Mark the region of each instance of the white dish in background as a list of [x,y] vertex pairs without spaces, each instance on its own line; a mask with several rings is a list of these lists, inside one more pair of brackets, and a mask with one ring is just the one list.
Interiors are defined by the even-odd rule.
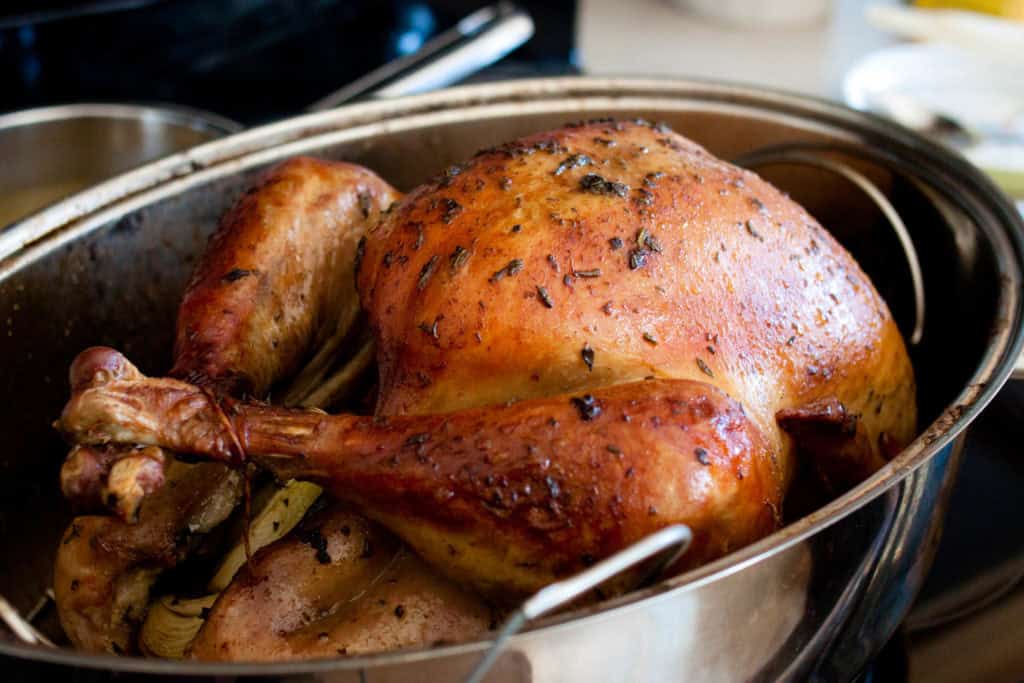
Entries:
[[862,110],[884,112],[887,98],[908,98],[931,111],[953,119],[981,139],[958,150],[974,163],[989,172],[1008,194],[1019,199],[1024,198],[1024,67],[941,45],[924,43],[899,45],[877,51],[864,57],[851,68],[844,79],[842,91],[846,104]]

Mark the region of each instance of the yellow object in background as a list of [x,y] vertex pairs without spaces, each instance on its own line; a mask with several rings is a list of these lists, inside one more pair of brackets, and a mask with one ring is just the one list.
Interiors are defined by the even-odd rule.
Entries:
[[993,15],[1004,18],[1024,21],[1024,0],[912,0],[912,4],[916,7],[926,9],[945,9],[973,11]]

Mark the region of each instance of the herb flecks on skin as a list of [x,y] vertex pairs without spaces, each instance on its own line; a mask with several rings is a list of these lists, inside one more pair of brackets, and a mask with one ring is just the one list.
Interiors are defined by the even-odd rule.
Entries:
[[493,274],[489,279],[490,283],[495,283],[501,280],[507,276],[514,276],[522,270],[524,264],[521,259],[513,259],[504,267]]
[[601,415],[602,411],[597,399],[591,394],[586,394],[580,397],[573,397],[569,400],[577,410],[580,416],[583,421],[592,421]]
[[443,209],[441,217],[443,223],[449,224],[462,212],[462,207],[456,200],[449,198],[442,198],[441,202]]
[[592,347],[590,347],[588,343],[585,343],[581,351],[581,358],[586,365],[589,372],[593,370],[595,357],[595,353]]
[[234,282],[249,276],[252,276],[258,274],[256,270],[238,268],[234,268],[222,277],[222,280],[229,282]]
[[637,248],[641,249],[645,249],[655,253],[662,253],[662,246],[655,236],[648,231],[647,228],[641,228],[637,233],[636,240]]
[[710,464],[710,460],[707,453],[706,449],[701,447],[697,447],[694,452],[696,458],[700,464],[706,466]]
[[659,342],[655,336],[649,332],[644,332],[642,336],[643,336],[644,341],[654,346],[657,346]]
[[601,276],[602,272],[600,268],[591,268],[593,269],[579,270],[573,270],[573,276],[579,278],[597,278]]
[[752,220],[747,220],[745,224],[747,232],[753,237],[760,241],[764,241],[763,237],[757,230]]
[[455,271],[465,264],[469,257],[469,251],[461,246],[457,245],[452,253],[449,257],[449,262],[451,271]]
[[419,323],[418,328],[426,334],[436,340],[439,339],[439,331],[438,327],[440,322],[443,319],[444,315],[438,315],[431,324],[424,322]]
[[630,270],[636,270],[646,265],[647,259],[649,252],[645,249],[638,249],[640,248],[631,250],[629,257],[629,266]]
[[629,186],[620,182],[609,181],[597,174],[591,173],[582,177],[579,186],[582,191],[597,195],[612,196],[616,196],[623,198],[627,197],[629,192]]
[[553,172],[553,175],[558,176],[568,170],[581,167],[586,166],[592,163],[591,159],[586,154],[573,154],[562,161]]
[[612,237],[609,241],[610,246],[612,250],[618,250],[622,248],[624,244],[621,238],[617,237]]
[[300,541],[314,548],[316,560],[321,564],[330,564],[332,560],[327,550],[327,542],[322,533],[320,527],[307,530],[301,531],[296,535]]
[[712,378],[714,378],[713,372],[703,359],[699,357],[696,358],[696,363],[701,372]]
[[404,445],[407,447],[418,446],[423,444],[430,440],[430,434],[426,432],[422,433],[418,433],[411,436],[406,440]]
[[546,288],[538,285],[536,289],[539,299],[545,307],[549,308],[553,308],[554,304]]
[[417,283],[417,290],[422,291],[428,283],[432,275],[439,257],[435,253],[422,268]]
[[364,219],[369,217],[372,206],[372,196],[368,193],[358,193],[358,201],[360,209]]
[[657,181],[665,175],[663,172],[653,172],[645,175],[643,182],[644,186],[651,188],[657,187]]

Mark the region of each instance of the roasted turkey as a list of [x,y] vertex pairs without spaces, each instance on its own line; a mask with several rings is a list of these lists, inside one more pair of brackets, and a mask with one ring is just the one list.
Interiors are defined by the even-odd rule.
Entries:
[[[660,124],[608,121],[572,125],[486,150],[403,196],[364,168],[302,158],[278,166],[221,221],[181,302],[174,367],[167,378],[146,377],[112,348],[86,349],[71,367],[72,396],[57,424],[74,446],[61,478],[66,495],[79,503],[112,507],[121,517],[91,516],[75,520],[58,551],[56,589],[62,621],[74,644],[91,650],[130,650],[155,577],[193,552],[171,530],[186,527],[199,537],[225,518],[240,494],[238,470],[257,466],[279,478],[322,485],[333,502],[287,538],[260,551],[216,601],[189,651],[197,658],[262,659],[354,653],[470,638],[486,630],[502,607],[673,522],[689,525],[695,540],[676,570],[703,564],[779,529],[785,497],[800,461],[820,475],[818,485],[835,491],[869,476],[913,438],[916,418],[914,377],[904,342],[885,303],[853,259],[807,212],[758,176],[722,161]],[[329,404],[339,358],[370,358],[359,334],[364,314],[375,349],[377,377],[372,414],[329,414],[312,407]],[[377,572],[338,535],[341,527],[374,538],[403,565],[392,578],[404,604],[391,606]],[[202,525],[195,522],[199,498],[217,509]],[[203,491],[179,482],[205,466]],[[171,453],[219,463],[178,465]],[[319,544],[300,540],[312,531],[332,537]],[[352,605],[354,594],[379,596]]]

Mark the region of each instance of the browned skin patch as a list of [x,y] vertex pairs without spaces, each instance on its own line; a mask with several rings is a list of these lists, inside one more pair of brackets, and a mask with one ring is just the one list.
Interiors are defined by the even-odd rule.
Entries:
[[261,398],[276,380],[292,377],[310,352],[318,348],[340,326],[347,325],[359,309],[354,288],[356,249],[366,230],[400,194],[371,172],[356,165],[299,157],[278,165],[225,215],[207,247],[182,300],[178,313],[175,359],[170,375],[194,380],[205,377],[230,394],[247,393]]
[[143,443],[225,460],[237,459],[236,438],[247,456],[282,479],[297,478],[317,482],[390,528],[449,575],[497,596],[521,595],[574,572],[668,524],[680,522],[691,527],[696,539],[683,560],[686,568],[698,565],[763,536],[777,527],[788,466],[738,404],[712,385],[692,380],[649,380],[598,389],[590,395],[564,395],[436,415],[408,415],[379,418],[289,410],[255,403],[225,402],[222,406],[230,421],[202,390],[175,379],[116,380],[81,392],[66,407],[61,426],[78,441]]
[[[456,642],[475,637],[488,629],[494,615],[479,600],[436,574],[387,531],[337,502],[305,521],[296,533],[259,551],[212,607],[205,625],[190,647],[190,657],[205,660],[275,661],[372,653],[439,642]],[[323,539],[327,557],[321,557],[305,540],[312,533]]]
[[[636,123],[600,122],[538,134],[476,155],[449,182],[418,187],[369,234],[359,280],[360,295],[377,337],[381,370],[380,413],[428,413],[587,389],[654,376],[693,379],[713,384],[738,401],[781,452],[791,448],[775,421],[775,413],[831,396],[859,417],[873,459],[882,432],[902,446],[912,438],[916,417],[913,372],[901,337],[883,300],[849,254],[803,209],[757,176],[714,158],[698,145],[668,130]],[[435,254],[441,263],[421,288],[417,276]],[[514,261],[522,262],[517,272],[493,282],[493,275]],[[448,257],[459,247],[468,251],[458,268],[448,268]],[[416,326],[439,319],[436,337],[423,335]],[[585,346],[593,350],[592,370],[580,356]],[[537,297],[538,286],[550,295],[551,308]],[[580,156],[590,160],[584,165],[564,163]]]

